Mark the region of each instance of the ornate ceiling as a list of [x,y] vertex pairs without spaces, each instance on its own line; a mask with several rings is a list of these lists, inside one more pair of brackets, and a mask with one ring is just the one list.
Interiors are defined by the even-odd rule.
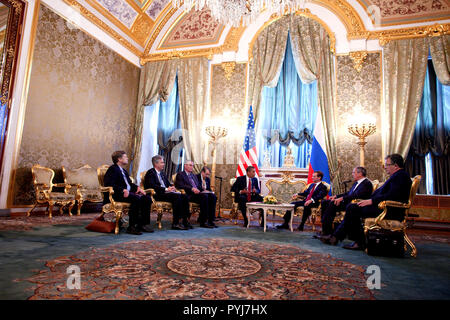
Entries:
[[[171,0],[51,0],[61,1],[70,6],[101,29],[134,54],[140,58],[142,62],[179,55],[189,51],[189,55],[195,55],[196,50],[208,48],[210,54],[220,53],[226,50],[236,51],[240,37],[245,32],[243,28],[232,28],[220,25],[212,18],[208,11],[192,11],[186,14],[180,10],[172,8]],[[433,25],[437,21],[450,22],[450,0],[310,0],[312,6],[320,6],[334,13],[344,25],[347,32],[347,39],[376,39],[387,32],[392,34],[393,26],[403,29],[413,26]],[[370,19],[372,29],[368,30],[367,24],[362,19]]]

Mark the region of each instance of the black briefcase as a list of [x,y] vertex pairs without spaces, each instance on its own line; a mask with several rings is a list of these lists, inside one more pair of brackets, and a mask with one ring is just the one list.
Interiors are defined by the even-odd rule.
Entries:
[[367,254],[372,255],[379,256],[400,257],[404,257],[404,236],[402,231],[392,231],[384,229],[375,230],[369,230],[366,234],[366,250]]

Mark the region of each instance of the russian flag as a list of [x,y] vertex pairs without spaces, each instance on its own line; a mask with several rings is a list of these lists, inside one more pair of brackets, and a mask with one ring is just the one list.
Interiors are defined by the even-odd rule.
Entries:
[[318,110],[316,120],[315,126],[313,134],[313,141],[311,151],[311,156],[309,165],[308,178],[307,182],[310,183],[312,182],[312,175],[314,171],[322,171],[324,176],[322,180],[330,184],[331,182],[328,164],[328,160],[326,152],[324,135],[323,124],[320,110]]

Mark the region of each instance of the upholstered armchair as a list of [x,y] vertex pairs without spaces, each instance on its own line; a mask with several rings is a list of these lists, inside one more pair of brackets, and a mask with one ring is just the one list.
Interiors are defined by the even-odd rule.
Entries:
[[[49,213],[49,218],[52,218],[53,206],[58,204],[60,213],[62,216],[64,207],[68,208],[69,215],[72,215],[71,210],[75,203],[75,195],[68,192],[71,186],[65,183],[53,183],[53,179],[55,174],[53,170],[36,164],[31,168],[33,179],[33,183],[35,191],[36,201],[33,207],[27,212],[27,216],[30,216],[35,207],[40,204],[45,204]],[[64,192],[57,192],[52,189],[55,188],[64,188]]]
[[[232,205],[229,215],[229,217],[231,221],[235,220],[234,223],[237,224],[238,217],[239,213],[238,204],[239,203],[235,202],[235,192],[231,191]],[[231,178],[230,181],[230,187],[232,187],[236,180],[236,178]]]
[[[282,203],[292,203],[292,195],[303,191],[306,187],[306,183],[302,180],[292,181],[289,178],[286,174],[282,180],[269,179],[266,183],[266,186],[269,191],[268,195],[274,196],[278,201]],[[279,213],[275,211],[275,215],[284,216],[284,212]]]
[[[336,213],[336,216],[333,222],[336,225],[340,224],[343,220],[345,216],[345,210],[344,210]],[[378,181],[380,180],[371,180],[372,186],[373,186],[373,190],[372,193],[379,187],[383,184]],[[360,201],[364,199],[356,199],[351,201],[353,202],[351,203],[355,203]]]
[[[200,212],[200,205],[197,203],[193,202],[189,202],[189,213],[190,211],[189,219],[193,213],[196,212],[199,214]],[[174,173],[172,176],[172,180],[175,184],[177,173]],[[183,194],[186,194],[185,190],[181,189],[182,190],[178,190]]]
[[103,200],[99,182],[98,175],[95,169],[86,164],[86,165],[76,169],[69,169],[62,166],[62,170],[65,183],[70,185],[73,187],[70,189],[75,195],[77,206],[77,215],[80,215],[81,208],[84,202],[102,202]]
[[[321,203],[323,199],[326,199],[326,196],[322,199],[318,201],[320,202],[318,207],[311,208],[311,216],[310,214],[309,221],[310,219],[312,226],[314,232],[315,230],[315,222],[320,215],[321,211]],[[299,216],[303,215],[304,208],[305,207],[301,206],[296,209],[295,214]],[[331,186],[326,182],[322,181],[322,182],[327,188],[327,194],[329,193]],[[305,189],[309,188],[310,184],[309,184],[305,186],[305,187],[302,191],[307,190]],[[299,197],[295,200],[297,201],[301,200],[301,197]]]
[[171,203],[170,202],[160,201],[156,201],[154,197],[156,193],[156,191],[152,188],[144,189],[144,184],[145,176],[147,171],[144,171],[140,173],[140,186],[144,191],[147,194],[151,197],[152,203],[151,208],[151,212],[156,211],[157,213],[157,220],[158,228],[162,230],[162,217],[164,212],[173,212],[173,208]]
[[[371,230],[382,229],[388,230],[393,232],[398,231],[402,232],[405,242],[405,252],[407,248],[406,245],[408,244],[411,248],[411,256],[416,257],[417,255],[417,250],[413,242],[409,238],[406,233],[407,225],[407,220],[409,216],[409,211],[412,205],[418,189],[420,183],[421,177],[419,174],[412,179],[412,185],[410,191],[409,199],[407,203],[400,202],[387,200],[379,203],[378,207],[384,211],[376,218],[366,218],[364,222],[364,231],[367,237],[367,233],[371,231]],[[389,207],[394,208],[401,208],[405,209],[405,217],[403,221],[385,219],[387,212]],[[366,252],[369,254],[371,252]]]
[[[103,193],[108,193],[110,203],[103,205],[102,210],[102,216],[113,214],[113,219],[116,223],[115,231],[115,235],[119,233],[119,223],[121,219],[127,224],[128,212],[130,207],[130,203],[123,202],[119,202],[115,201],[113,197],[114,191],[112,187],[104,187],[104,178],[105,174],[109,167],[109,165],[103,165],[97,168],[98,181],[100,185],[100,191]],[[103,217],[107,221],[112,220],[108,217]]]

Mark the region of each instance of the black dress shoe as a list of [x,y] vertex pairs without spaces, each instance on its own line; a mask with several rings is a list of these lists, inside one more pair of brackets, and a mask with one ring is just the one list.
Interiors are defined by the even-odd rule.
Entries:
[[281,225],[277,225],[276,228],[279,229],[289,229],[289,225],[287,224],[283,224]]
[[151,228],[150,224],[149,224],[142,226],[140,229],[141,231],[149,233],[153,233],[154,232],[153,228]]
[[344,249],[355,250],[363,250],[362,246],[361,246],[356,242],[352,242],[354,243],[348,244],[343,246]]
[[302,223],[298,226],[297,230],[299,231],[303,231],[304,229],[304,223]]
[[318,232],[311,237],[314,239],[320,239],[321,235],[322,236],[321,232]]
[[214,228],[214,226],[204,223],[203,223],[199,225],[201,226],[199,227],[206,228]]
[[330,244],[330,241],[331,235],[323,235],[319,237],[319,240],[324,243],[326,244]]
[[183,223],[183,226],[187,228],[188,229],[193,229],[194,228],[188,221],[187,223]]
[[208,225],[214,228],[218,228],[218,226],[214,223],[208,223]]
[[136,228],[131,226],[127,228],[126,232],[129,234],[138,235],[142,235],[142,233]]
[[180,224],[173,224],[172,227],[173,230],[187,230],[189,229],[184,226]]
[[337,245],[339,241],[335,236],[331,236],[329,242],[330,244],[335,246],[336,245]]

